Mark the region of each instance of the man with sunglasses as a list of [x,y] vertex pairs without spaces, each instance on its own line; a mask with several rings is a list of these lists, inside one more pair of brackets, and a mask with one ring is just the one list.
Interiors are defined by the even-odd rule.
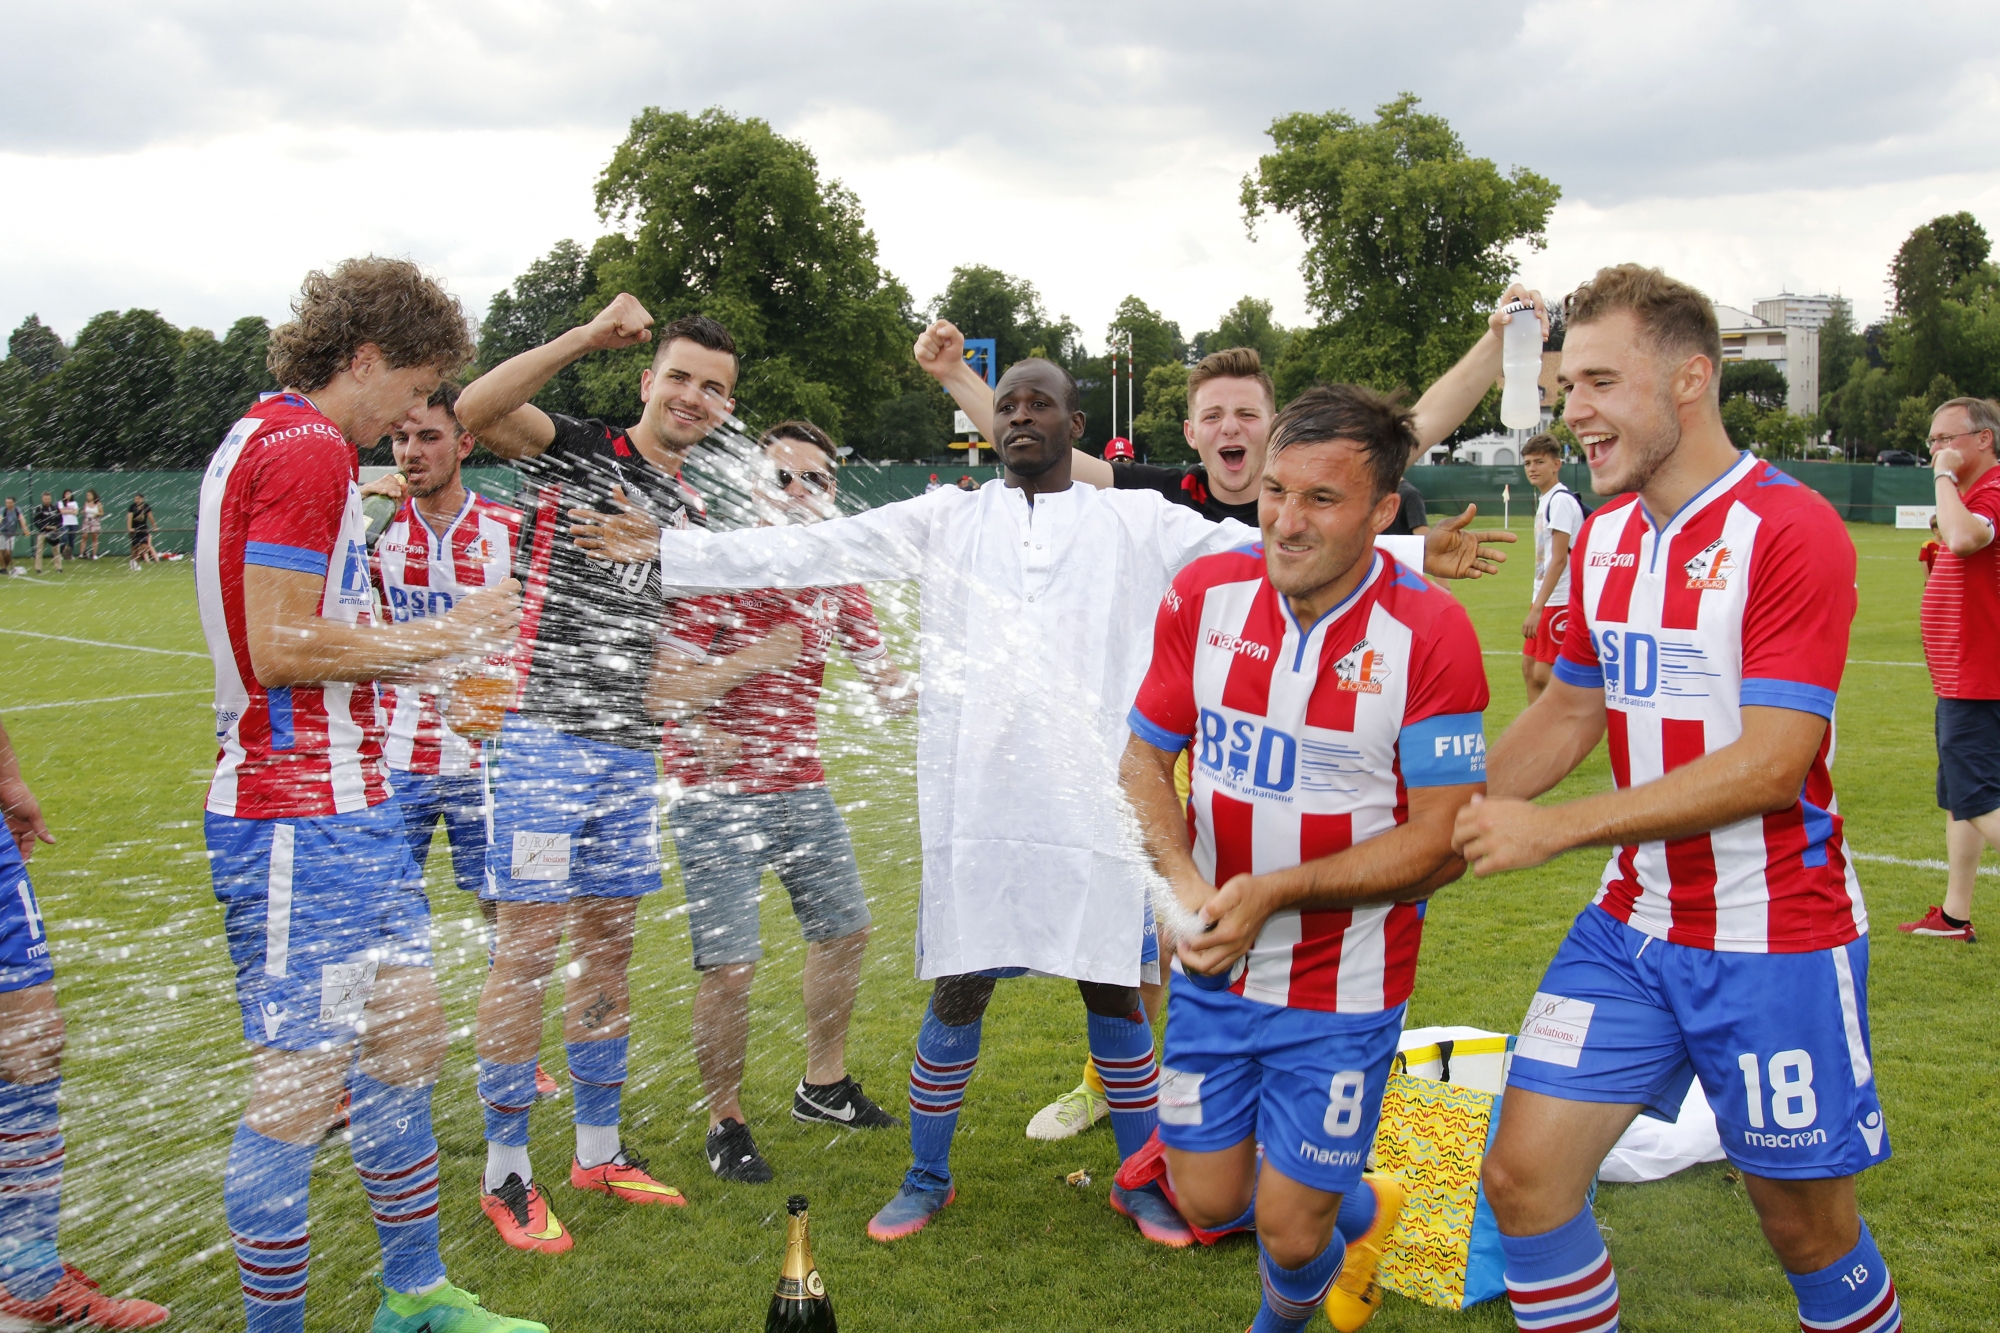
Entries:
[[[570,938],[564,1027],[577,1133],[570,1186],[634,1204],[684,1206],[682,1193],[655,1180],[619,1137],[620,1099],[627,1072],[630,962],[639,898],[660,889],[656,728],[644,708],[664,596],[655,562],[614,565],[588,556],[568,540],[566,511],[607,506],[615,494],[670,529],[705,523],[704,501],[680,476],[683,459],[730,406],[739,365],[729,332],[705,316],[682,316],[654,335],[652,317],[634,297],[622,293],[588,323],[504,362],[465,388],[457,404],[459,422],[493,452],[520,465],[519,505],[526,512],[514,563],[525,593],[519,656],[524,680],[517,708],[508,712],[492,774],[491,829],[483,897],[498,900],[497,943],[479,1006],[477,1049],[488,1153],[482,1205],[504,1241],[520,1250],[562,1252],[573,1244],[535,1181],[526,1147],[543,1021],[543,994],[566,930]],[[585,356],[650,343],[658,349],[639,379],[640,420],[626,429],[544,412],[530,401],[558,371]]]
[[[662,753],[699,984],[692,1014],[695,1049],[710,1112],[705,1155],[721,1180],[760,1184],[774,1177],[745,1122],[740,1093],[747,1046],[750,989],[761,950],[758,916],[762,874],[769,868],[786,887],[808,946],[803,970],[808,1066],[794,1092],[793,1119],[843,1128],[893,1129],[899,1122],[867,1097],[845,1068],[846,1036],[871,920],[849,834],[830,793],[819,753],[816,710],[828,655],[837,641],[885,712],[901,716],[916,704],[909,680],[889,657],[869,600],[861,585],[795,590],[772,589],[682,600],[670,606],[647,698],[648,709],[665,724]],[[836,515],[835,445],[810,422],[786,421],[762,437],[762,471],[749,490],[758,527],[814,524]]]

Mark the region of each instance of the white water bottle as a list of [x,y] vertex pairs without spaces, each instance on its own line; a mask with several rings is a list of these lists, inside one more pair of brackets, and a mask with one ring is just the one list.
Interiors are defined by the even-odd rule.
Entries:
[[1539,323],[1531,303],[1514,302],[1502,308],[1510,316],[1503,333],[1503,392],[1500,408],[1501,424],[1510,429],[1532,429],[1540,424],[1541,407],[1538,383],[1540,378],[1542,337]]

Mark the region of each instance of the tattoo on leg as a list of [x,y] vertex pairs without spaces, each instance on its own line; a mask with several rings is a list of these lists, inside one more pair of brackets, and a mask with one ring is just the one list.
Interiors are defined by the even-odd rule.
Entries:
[[582,1024],[588,1029],[595,1029],[609,1018],[615,1006],[614,1000],[608,992],[600,991],[599,995],[582,1013]]

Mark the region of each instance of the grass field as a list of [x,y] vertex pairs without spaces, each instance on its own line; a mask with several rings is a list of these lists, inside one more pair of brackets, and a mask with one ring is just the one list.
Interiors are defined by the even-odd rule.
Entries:
[[[552,1202],[579,1242],[562,1258],[527,1257],[501,1246],[476,1206],[482,1149],[469,1026],[484,963],[473,905],[451,888],[441,852],[429,866],[453,1041],[437,1103],[446,1256],[457,1282],[559,1331],[757,1328],[783,1252],[785,1194],[812,1198],[816,1253],[844,1328],[1240,1330],[1255,1311],[1254,1247],[1244,1240],[1183,1254],[1148,1245],[1104,1204],[1115,1155],[1108,1129],[1059,1146],[1025,1141],[1024,1120],[1077,1079],[1084,1049],[1080,1004],[1069,985],[1021,980],[1000,987],[954,1155],[960,1201],[926,1232],[891,1249],[867,1241],[862,1223],[891,1193],[908,1158],[905,1135],[807,1131],[785,1114],[803,1063],[798,934],[782,892],[768,897],[745,1102],[779,1182],[762,1188],[720,1185],[701,1159],[705,1116],[688,1041],[693,975],[677,877],[641,908],[626,1138],[694,1203],[684,1211],[630,1209],[553,1184]],[[231,977],[203,853],[199,810],[213,755],[206,664],[187,564],[132,572],[111,560],[37,580],[0,580],[0,710],[61,842],[35,858],[70,1033],[64,1101],[68,1146],[64,1252],[107,1283],[172,1303],[179,1329],[241,1328],[236,1278],[220,1201],[223,1160],[245,1087],[245,1059]],[[1836,781],[1873,913],[1872,1012],[1876,1066],[1897,1155],[1861,1180],[1862,1199],[1915,1329],[1981,1329],[2000,1324],[1995,1059],[1996,948],[1913,941],[1892,929],[1941,895],[1942,834],[1932,797],[1931,698],[1917,643],[1915,534],[1857,525],[1862,603],[1842,699]],[[1632,1331],[1796,1328],[1789,1289],[1760,1239],[1741,1186],[1718,1164],[1655,1185],[1602,1187],[1598,1198]],[[852,1072],[897,1110],[926,989],[911,978],[917,887],[910,722],[878,730],[830,717],[835,792],[848,811],[878,921],[850,1049]],[[1513,1029],[1567,922],[1594,889],[1603,855],[1586,851],[1534,871],[1447,888],[1434,903],[1410,1021]],[[375,1240],[344,1149],[322,1152],[314,1181],[311,1329],[355,1330],[372,1311]],[[1489,652],[1494,737],[1523,703],[1515,650],[1527,579],[1518,558],[1503,578],[1460,587]],[[1392,1298],[1376,1329],[1511,1329],[1503,1302],[1455,1315]],[[571,1147],[567,1098],[537,1112],[532,1146],[543,1177],[558,1181]],[[1608,783],[1601,752],[1564,789],[1579,793]],[[551,1022],[543,1059],[563,1074],[559,1027]],[[1081,1165],[1096,1183],[1076,1191],[1061,1178]]]

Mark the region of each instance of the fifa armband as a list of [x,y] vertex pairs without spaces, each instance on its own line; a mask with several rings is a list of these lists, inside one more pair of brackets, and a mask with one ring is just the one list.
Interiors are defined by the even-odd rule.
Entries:
[[1400,733],[1399,748],[1404,784],[1412,788],[1480,783],[1486,781],[1486,746],[1481,712],[1433,716],[1406,725]]

